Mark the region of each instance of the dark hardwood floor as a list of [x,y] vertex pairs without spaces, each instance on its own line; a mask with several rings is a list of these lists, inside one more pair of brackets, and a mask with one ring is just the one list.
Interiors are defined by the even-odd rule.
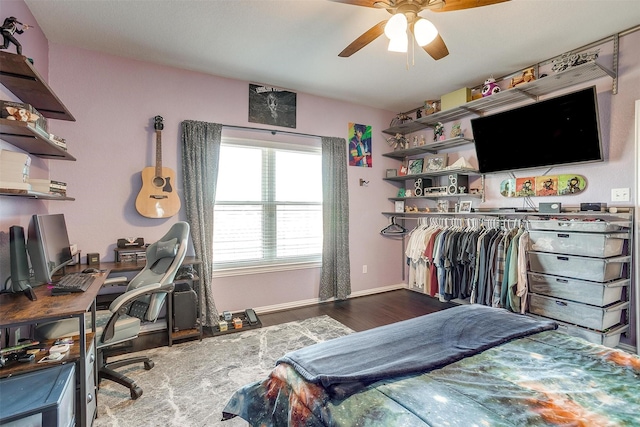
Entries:
[[441,302],[436,298],[405,289],[401,289],[377,294],[352,298],[341,301],[321,303],[311,306],[258,315],[263,327],[323,315],[327,315],[356,331],[361,331],[427,314],[458,305],[450,302],[446,303]]
[[[352,298],[342,301],[328,302],[297,308],[268,313],[257,313],[263,327],[324,315],[329,316],[357,332],[431,313],[444,309],[456,306],[458,304],[449,302],[444,303],[433,297],[404,289],[400,289],[382,293]],[[152,333],[142,334],[125,348],[116,350],[114,354],[144,350],[168,345],[166,330]],[[208,337],[213,336],[211,329],[204,327],[203,336]]]

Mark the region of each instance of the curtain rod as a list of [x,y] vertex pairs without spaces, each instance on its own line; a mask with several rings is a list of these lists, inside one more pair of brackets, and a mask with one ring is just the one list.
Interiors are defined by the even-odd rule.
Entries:
[[221,125],[226,128],[230,128],[246,130],[252,130],[265,132],[269,132],[273,135],[276,135],[278,133],[293,135],[307,137],[317,138],[321,138],[323,136],[304,133],[290,131],[282,130],[275,130],[260,128],[244,126],[232,125],[225,125]]

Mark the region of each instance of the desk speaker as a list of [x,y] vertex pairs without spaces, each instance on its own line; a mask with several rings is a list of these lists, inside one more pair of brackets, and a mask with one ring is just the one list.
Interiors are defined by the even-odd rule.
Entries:
[[469,192],[468,175],[450,174],[448,178],[446,186],[447,188],[447,194],[451,195],[454,194],[465,194]]
[[100,258],[99,253],[87,253],[87,264],[90,265],[99,265],[100,263]]

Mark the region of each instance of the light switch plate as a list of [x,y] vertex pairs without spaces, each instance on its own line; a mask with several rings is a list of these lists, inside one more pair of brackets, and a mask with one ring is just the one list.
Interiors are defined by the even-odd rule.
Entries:
[[611,190],[611,201],[623,202],[627,202],[630,201],[630,189],[628,188],[617,188]]

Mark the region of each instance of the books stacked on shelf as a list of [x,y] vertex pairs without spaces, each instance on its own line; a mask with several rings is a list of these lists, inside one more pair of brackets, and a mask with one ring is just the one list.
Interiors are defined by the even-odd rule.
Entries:
[[50,184],[49,193],[52,194],[62,196],[66,196],[67,186],[68,185],[64,182],[57,181],[51,180]]
[[31,186],[29,183],[29,173],[31,161],[31,157],[25,153],[18,152],[2,149],[4,150],[0,150],[0,188],[12,190],[30,190]]
[[49,134],[49,139],[53,144],[62,149],[66,151],[67,151],[67,144],[65,139],[54,134],[50,133]]
[[43,193],[65,197],[67,184],[63,182],[46,179],[32,179],[34,178],[28,180],[30,182],[32,191],[36,192]]

